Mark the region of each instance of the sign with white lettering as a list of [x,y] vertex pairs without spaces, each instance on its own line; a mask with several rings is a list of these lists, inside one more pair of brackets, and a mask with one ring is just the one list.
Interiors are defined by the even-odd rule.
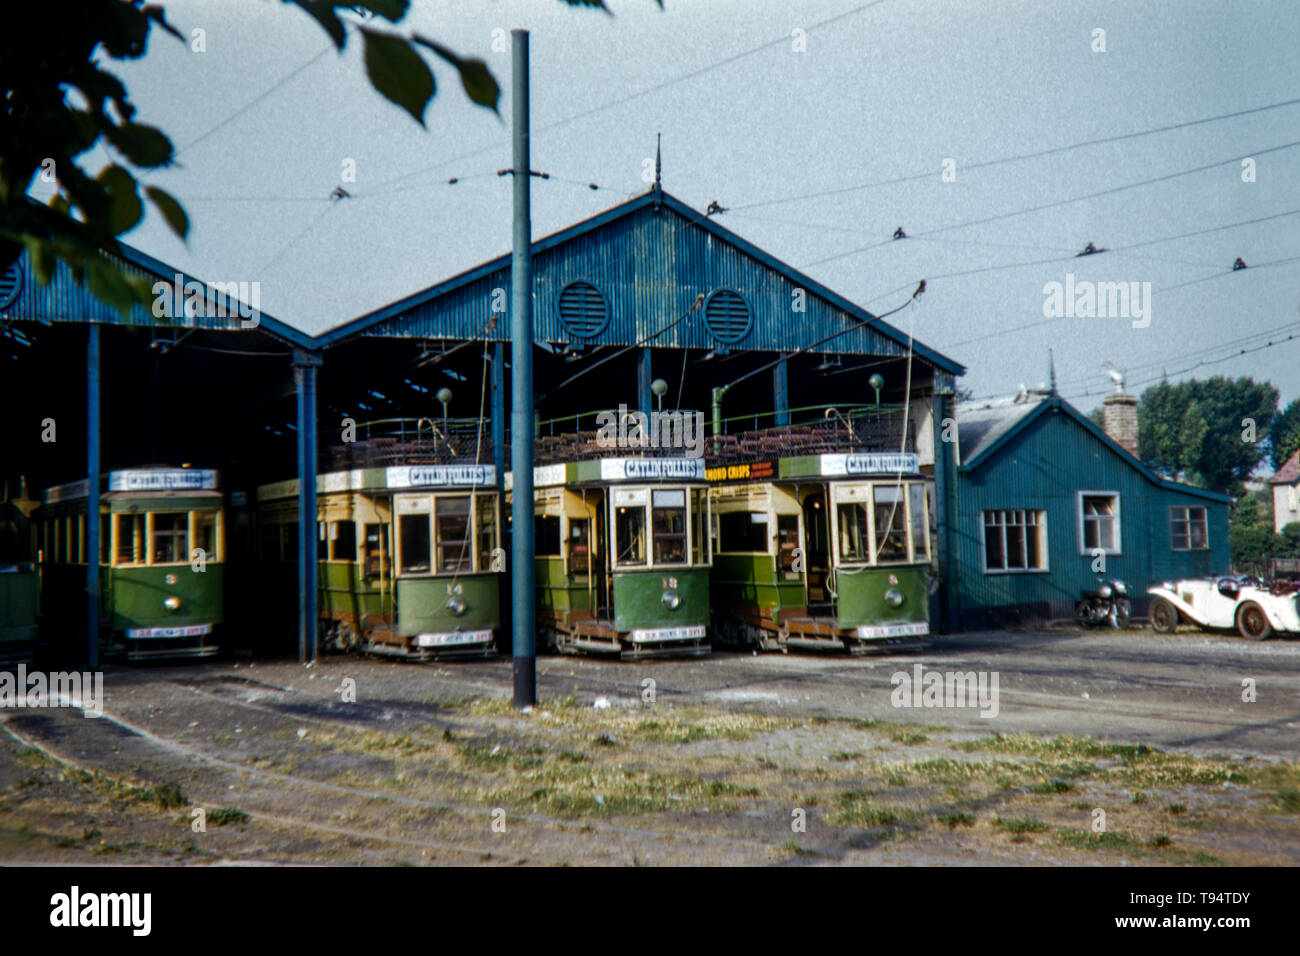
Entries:
[[703,480],[705,476],[704,460],[700,458],[618,458],[601,460],[601,479],[608,481],[658,480]]
[[387,468],[387,487],[392,488],[435,487],[486,487],[495,484],[495,466],[478,464],[454,464],[450,465],[425,465],[393,466]]
[[109,473],[108,491],[213,490],[217,489],[217,474],[215,470],[205,469],[149,469],[116,471]]
[[918,459],[916,453],[850,453],[846,454],[820,454],[820,474],[829,477],[881,474],[918,473]]

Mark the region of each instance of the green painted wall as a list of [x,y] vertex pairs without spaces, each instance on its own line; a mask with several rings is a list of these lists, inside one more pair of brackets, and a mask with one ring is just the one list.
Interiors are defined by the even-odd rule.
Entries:
[[35,641],[37,632],[36,624],[39,598],[39,580],[35,570],[0,573],[0,643]]
[[[837,625],[846,629],[866,625],[884,625],[905,622],[928,621],[929,613],[926,566],[891,566],[870,568],[838,569],[835,576]],[[903,604],[897,608],[890,606],[885,599],[886,592],[896,588],[903,596]],[[897,585],[890,584],[890,574],[898,579]]]
[[[187,565],[112,569],[109,579],[113,616],[112,625],[115,630],[140,627],[183,626],[198,624],[220,624],[223,619],[223,593],[224,569],[221,564],[208,563],[204,572],[195,572]],[[170,596],[180,597],[182,604],[176,612],[168,611],[162,602]],[[166,584],[165,577],[170,574],[175,576],[176,584]]]

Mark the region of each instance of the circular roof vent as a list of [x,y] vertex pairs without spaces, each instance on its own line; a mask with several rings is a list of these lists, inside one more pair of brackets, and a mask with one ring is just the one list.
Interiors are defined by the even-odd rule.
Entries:
[[6,308],[17,299],[22,287],[22,273],[16,260],[0,276],[0,308]]
[[750,331],[752,320],[747,303],[737,292],[725,289],[716,291],[709,297],[704,309],[704,321],[709,332],[717,341],[728,344],[737,342],[746,337]]
[[576,281],[568,285],[561,291],[558,301],[558,311],[561,322],[566,330],[573,336],[579,338],[589,338],[596,335],[604,329],[608,321],[609,313],[608,305],[603,294],[596,286],[584,281]]

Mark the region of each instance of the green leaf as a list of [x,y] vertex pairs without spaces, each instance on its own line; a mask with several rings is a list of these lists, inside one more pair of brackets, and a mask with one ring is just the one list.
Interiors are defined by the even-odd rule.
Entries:
[[105,133],[110,142],[135,165],[148,168],[167,165],[171,162],[173,150],[171,142],[165,134],[155,127],[137,123],[126,123],[119,126],[110,125],[106,128]]
[[162,29],[184,43],[185,37],[165,20],[165,12],[161,6],[151,4],[141,8],[141,11],[147,18],[155,23]]
[[315,19],[329,35],[338,49],[342,50],[346,42],[346,34],[345,29],[335,10],[335,4],[326,0],[293,0],[293,2]]
[[375,89],[388,99],[406,110],[424,127],[423,113],[435,92],[434,78],[424,61],[405,39],[373,31],[362,27],[365,66],[371,82]]
[[146,186],[144,191],[146,195],[153,203],[176,235],[184,241],[187,237],[189,224],[187,215],[177,200],[164,190],[153,186]]
[[459,71],[465,92],[472,102],[497,112],[499,103],[500,87],[482,59],[463,59],[449,49],[430,39],[415,35],[412,40],[427,47],[453,66]]
[[119,166],[111,165],[102,171],[95,180],[104,187],[109,202],[107,222],[110,235],[116,236],[134,227],[143,216],[143,207],[136,190],[136,181],[127,170]]

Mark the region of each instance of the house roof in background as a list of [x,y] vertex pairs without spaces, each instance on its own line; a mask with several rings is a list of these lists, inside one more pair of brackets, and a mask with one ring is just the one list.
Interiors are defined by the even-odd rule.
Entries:
[[1300,481],[1300,450],[1297,450],[1269,480],[1271,484],[1291,484]]

